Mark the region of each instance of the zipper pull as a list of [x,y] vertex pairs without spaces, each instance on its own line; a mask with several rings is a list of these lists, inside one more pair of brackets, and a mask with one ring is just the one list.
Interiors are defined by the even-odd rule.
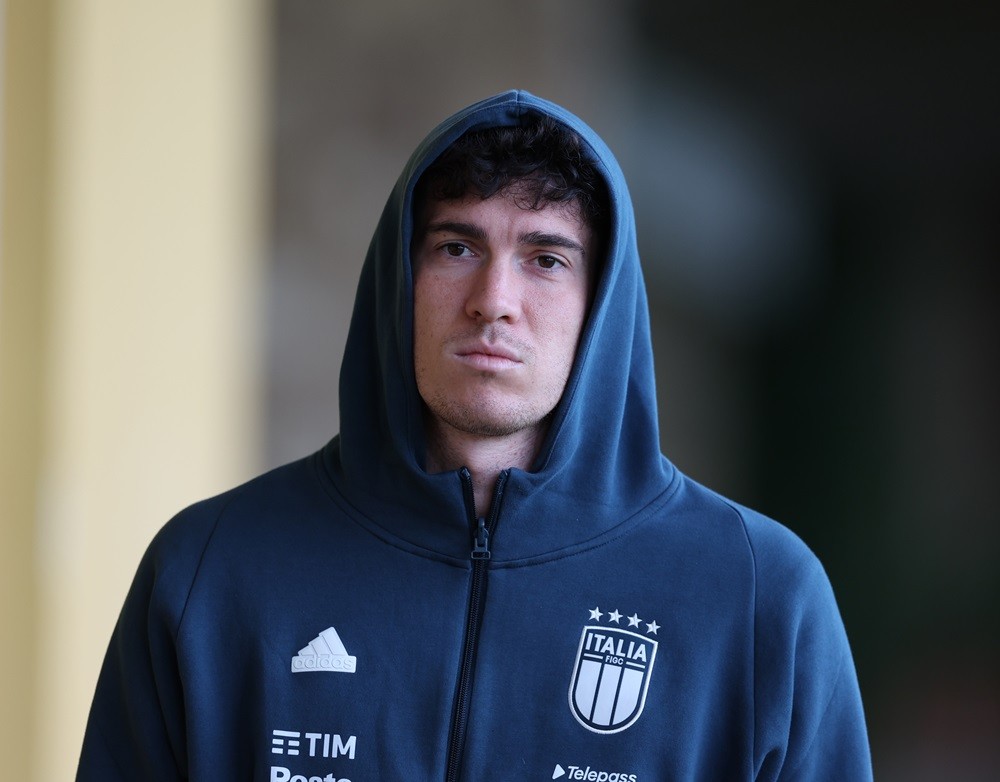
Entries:
[[489,533],[486,527],[486,523],[485,518],[479,517],[477,525],[477,529],[474,541],[474,545],[471,556],[473,560],[490,560],[491,554],[489,547]]

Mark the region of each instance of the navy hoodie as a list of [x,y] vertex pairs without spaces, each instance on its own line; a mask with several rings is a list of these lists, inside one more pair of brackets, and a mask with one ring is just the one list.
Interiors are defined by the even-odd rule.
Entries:
[[[341,433],[320,451],[180,513],[155,537],[139,567],[114,633],[98,683],[82,751],[77,780],[254,780],[260,782],[374,782],[378,780],[589,780],[593,782],[652,782],[656,780],[866,780],[872,778],[865,726],[852,657],[828,578],[808,548],[786,528],[685,478],[660,452],[647,307],[629,193],[615,159],[595,133],[563,108],[514,90],[477,103],[440,124],[415,151],[389,197],[362,269],[341,375]],[[611,223],[607,254],[568,383],[532,469],[502,472],[488,519],[477,522],[469,477],[464,471],[429,474],[424,468],[422,408],[413,373],[412,200],[416,179],[447,146],[468,129],[515,124],[541,112],[579,132],[611,191]]]

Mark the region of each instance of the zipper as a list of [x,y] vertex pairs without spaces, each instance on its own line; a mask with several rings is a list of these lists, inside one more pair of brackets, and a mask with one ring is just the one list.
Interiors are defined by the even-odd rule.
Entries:
[[456,699],[449,741],[446,772],[446,782],[457,782],[467,734],[475,663],[483,611],[485,607],[488,563],[491,556],[490,539],[496,528],[498,519],[500,502],[509,471],[502,471],[498,477],[488,520],[476,513],[471,473],[467,468],[462,468],[459,473],[472,536],[471,558],[473,562],[468,610]]

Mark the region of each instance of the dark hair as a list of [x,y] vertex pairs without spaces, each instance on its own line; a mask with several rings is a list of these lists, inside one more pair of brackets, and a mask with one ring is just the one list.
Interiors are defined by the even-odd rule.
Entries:
[[415,192],[417,214],[428,199],[454,200],[473,195],[485,200],[499,193],[509,197],[520,207],[529,210],[539,210],[552,203],[578,206],[581,218],[600,240],[605,236],[609,210],[606,186],[580,136],[564,125],[544,115],[539,115],[523,125],[469,131],[456,140],[422,175]]

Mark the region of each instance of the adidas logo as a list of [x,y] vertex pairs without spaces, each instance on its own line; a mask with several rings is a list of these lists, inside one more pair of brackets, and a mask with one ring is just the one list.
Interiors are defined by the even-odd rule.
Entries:
[[291,662],[291,673],[312,672],[335,672],[354,673],[356,669],[356,657],[349,655],[335,628],[331,626],[323,631],[294,657]]

